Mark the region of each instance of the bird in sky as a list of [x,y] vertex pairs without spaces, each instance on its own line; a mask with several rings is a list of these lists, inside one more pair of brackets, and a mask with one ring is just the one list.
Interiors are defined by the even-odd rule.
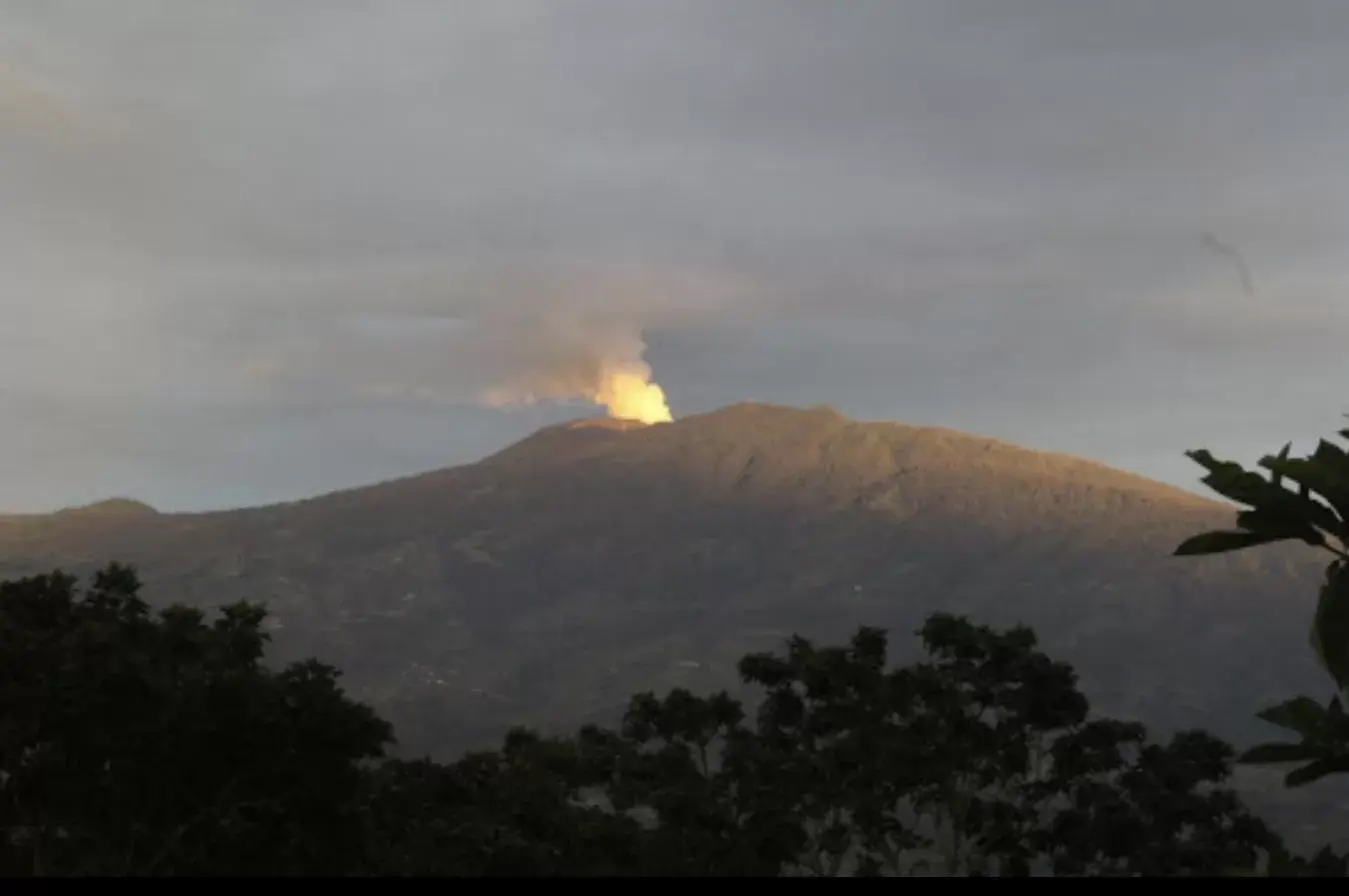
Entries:
[[1236,265],[1243,290],[1247,296],[1254,296],[1253,282],[1250,270],[1241,252],[1236,247],[1221,241],[1209,233],[1204,233],[1202,238],[1205,247],[1229,259]]

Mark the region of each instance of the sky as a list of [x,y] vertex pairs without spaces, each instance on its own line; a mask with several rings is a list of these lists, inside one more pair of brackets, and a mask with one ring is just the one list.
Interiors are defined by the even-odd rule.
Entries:
[[594,412],[583,402],[491,407],[484,394],[575,355],[646,357],[678,417],[745,400],[832,405],[854,417],[946,426],[1087,457],[1192,488],[1200,471],[1182,453],[1199,447],[1249,462],[1291,440],[1302,449],[1345,425],[1349,322],[1349,4],[1339,0],[735,0],[300,0],[243,2],[0,0],[0,510],[30,513],[127,494],[166,510],[199,510],[288,500],[474,460],[553,422]]

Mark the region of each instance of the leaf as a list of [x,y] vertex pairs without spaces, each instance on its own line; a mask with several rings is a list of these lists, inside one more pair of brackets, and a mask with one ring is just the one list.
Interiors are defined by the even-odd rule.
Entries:
[[1273,495],[1289,493],[1283,488],[1275,489],[1259,474],[1248,470],[1234,462],[1227,462],[1202,479],[1205,483],[1220,493],[1239,503],[1254,506]]
[[1272,510],[1266,507],[1253,510],[1242,511],[1237,514],[1237,525],[1246,531],[1268,535],[1278,539],[1288,539],[1295,538],[1315,547],[1325,546],[1326,542],[1324,534],[1314,526],[1299,518],[1292,509],[1285,507]]
[[1173,556],[1193,556],[1223,553],[1297,537],[1297,535],[1277,534],[1262,532],[1238,531],[1213,531],[1194,536],[1186,540],[1174,550]]
[[[1281,486],[1283,477],[1281,472],[1274,468],[1271,468],[1271,485],[1277,486]],[[1287,460],[1291,448],[1292,442],[1285,443],[1285,444],[1276,457],[1276,460],[1281,461]]]
[[1312,644],[1319,661],[1342,690],[1349,684],[1349,577],[1345,573],[1343,564],[1336,560],[1327,569],[1326,580],[1322,587],[1312,627]]
[[1327,470],[1333,473],[1337,473],[1342,476],[1349,471],[1349,453],[1342,448],[1321,438],[1311,457],[1324,465]]
[[1317,780],[1331,774],[1349,771],[1349,757],[1327,757],[1312,762],[1307,765],[1289,772],[1285,777],[1285,786],[1289,788],[1297,787]]
[[1306,484],[1301,484],[1296,495],[1281,488],[1253,503],[1254,509],[1245,514],[1254,524],[1246,528],[1275,531],[1287,531],[1311,544],[1319,546],[1324,544],[1324,532],[1339,534],[1342,529],[1342,522],[1339,516],[1322,502],[1311,497],[1311,493]]
[[[1304,505],[1299,512],[1320,527],[1339,535],[1344,533],[1344,519],[1349,517],[1349,468],[1349,461],[1339,449],[1323,441],[1315,453],[1307,458],[1293,459],[1266,457],[1259,460],[1259,465],[1297,483],[1299,488],[1295,503]],[[1310,496],[1314,491],[1321,500],[1312,500]]]
[[1217,461],[1209,451],[1205,449],[1199,449],[1185,452],[1186,456],[1188,457],[1211,472],[1221,469],[1223,465],[1231,462],[1223,462]]
[[1328,507],[1311,499],[1306,486],[1323,482],[1332,488],[1336,481],[1324,462],[1311,459],[1290,460],[1283,457],[1265,457],[1259,463],[1273,472],[1303,484],[1301,495],[1295,494],[1232,461],[1217,461],[1207,450],[1187,451],[1187,456],[1210,471],[1201,481],[1211,489],[1230,500],[1278,518],[1281,526],[1289,524],[1316,526],[1326,531],[1339,532],[1344,522]]
[[1309,760],[1314,758],[1315,753],[1307,744],[1281,743],[1270,743],[1254,747],[1241,754],[1236,761],[1240,764],[1271,764]]
[[1257,718],[1279,727],[1291,730],[1308,739],[1315,739],[1322,729],[1326,713],[1319,703],[1308,696],[1300,696],[1257,713]]

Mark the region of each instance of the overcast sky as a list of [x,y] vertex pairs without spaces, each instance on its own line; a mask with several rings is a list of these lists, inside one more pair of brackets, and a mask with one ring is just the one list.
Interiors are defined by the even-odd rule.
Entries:
[[641,344],[678,416],[746,399],[834,405],[852,416],[944,425],[1090,457],[1188,486],[1196,481],[1188,447],[1251,460],[1293,437],[1301,447],[1343,425],[1349,359],[1349,4],[1341,0],[848,0],[402,0],[0,1],[0,509],[38,511],[125,493],[167,509],[200,509],[289,499],[476,459],[550,422],[590,412],[583,405],[488,409],[478,399],[536,352]]

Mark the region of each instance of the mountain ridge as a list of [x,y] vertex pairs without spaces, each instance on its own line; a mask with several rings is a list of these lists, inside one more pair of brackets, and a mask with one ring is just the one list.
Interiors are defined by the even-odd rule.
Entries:
[[929,436],[950,442],[961,442],[1051,462],[1080,471],[1102,473],[1123,488],[1127,482],[1146,492],[1168,491],[1187,502],[1224,508],[1234,506],[1217,496],[1208,496],[1088,457],[1070,453],[1035,448],[1015,442],[943,426],[914,424],[890,420],[849,418],[830,405],[817,405],[805,408],[765,402],[745,401],[677,419],[671,423],[650,424],[604,417],[584,417],[546,426],[477,460],[401,475],[386,480],[352,485],[300,498],[254,505],[186,511],[162,511],[130,497],[115,497],[86,505],[45,512],[12,513],[0,510],[0,520],[34,520],[59,515],[75,516],[119,512],[170,517],[191,518],[285,508],[413,480],[443,476],[478,465],[516,457],[546,441],[554,443],[574,432],[594,433],[596,446],[607,436],[617,437],[668,427],[676,431],[729,419],[742,423],[748,418],[821,420],[879,431],[900,432],[913,437]]

